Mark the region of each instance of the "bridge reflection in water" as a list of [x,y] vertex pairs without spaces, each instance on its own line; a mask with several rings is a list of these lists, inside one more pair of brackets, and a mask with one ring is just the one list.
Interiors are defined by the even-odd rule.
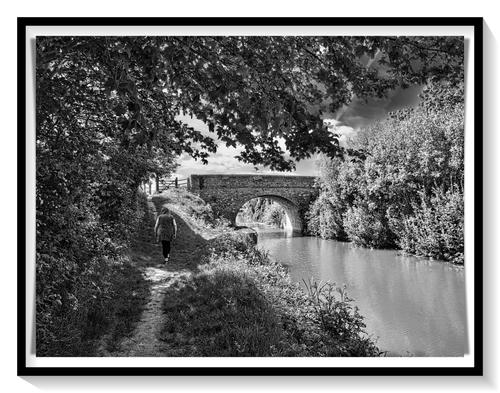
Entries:
[[258,234],[258,238],[267,239],[281,239],[299,237],[303,236],[302,232],[295,230],[291,227],[285,228],[277,228],[272,226],[257,222],[244,222],[237,219],[236,222],[238,226],[243,226],[251,228],[255,230]]

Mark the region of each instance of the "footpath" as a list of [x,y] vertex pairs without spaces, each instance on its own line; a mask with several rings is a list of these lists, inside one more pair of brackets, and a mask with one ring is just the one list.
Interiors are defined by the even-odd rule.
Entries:
[[[202,231],[190,224],[188,219],[179,211],[175,210],[171,205],[167,205],[171,210],[176,220],[178,228],[178,237],[173,241],[169,263],[163,267],[157,266],[163,262],[160,245],[154,242],[153,228],[151,224],[151,240],[138,242],[131,251],[132,263],[143,271],[144,278],[150,282],[150,295],[141,317],[132,334],[122,340],[115,350],[111,351],[100,349],[100,356],[131,357],[148,357],[163,356],[166,349],[163,343],[158,339],[160,330],[165,323],[165,316],[162,310],[162,306],[165,293],[179,282],[183,281],[194,272],[207,253],[208,241],[214,235]],[[149,200],[148,204],[151,211],[156,212],[161,206],[161,200],[155,204]]]

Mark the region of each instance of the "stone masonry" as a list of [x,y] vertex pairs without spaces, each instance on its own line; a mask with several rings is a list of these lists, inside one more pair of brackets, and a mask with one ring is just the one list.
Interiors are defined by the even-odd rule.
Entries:
[[188,186],[189,191],[198,195],[212,206],[213,211],[229,220],[234,225],[239,210],[244,203],[255,197],[266,197],[277,201],[284,207],[291,222],[293,229],[299,231],[303,231],[303,218],[311,202],[317,197],[318,191],[314,186],[315,177],[311,176],[258,175],[198,175],[194,174],[189,177]]

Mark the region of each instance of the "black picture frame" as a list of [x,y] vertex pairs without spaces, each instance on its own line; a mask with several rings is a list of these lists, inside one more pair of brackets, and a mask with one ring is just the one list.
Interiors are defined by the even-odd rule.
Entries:
[[[483,375],[483,295],[482,291],[483,269],[482,230],[482,191],[483,187],[482,174],[483,114],[483,18],[357,18],[166,18],[31,18],[20,17],[17,21],[18,109],[17,160],[18,170],[17,176],[18,208],[18,237],[17,298],[18,304],[17,371],[19,376],[38,375],[106,375],[113,376],[136,375],[176,375],[180,376],[195,375],[277,375],[281,376],[300,375],[318,376],[323,375],[364,375],[368,376],[377,375],[392,376],[429,375],[455,376],[462,375]],[[158,367],[27,367],[26,362],[26,230],[26,208],[27,204],[26,167],[26,110],[26,28],[30,26],[164,26],[174,26],[346,26],[472,26],[474,30],[474,74],[468,76],[474,78],[474,134],[475,138],[474,179],[474,242],[475,246],[474,281],[474,367],[304,367]]]

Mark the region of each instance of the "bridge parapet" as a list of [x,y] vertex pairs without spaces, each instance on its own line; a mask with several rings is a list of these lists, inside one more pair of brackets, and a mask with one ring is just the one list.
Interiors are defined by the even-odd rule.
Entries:
[[190,176],[190,186],[193,191],[207,188],[211,189],[216,188],[310,188],[314,186],[315,180],[315,176],[297,176],[275,175],[257,175],[245,174],[225,175],[221,174],[217,175],[198,175],[194,174]]

